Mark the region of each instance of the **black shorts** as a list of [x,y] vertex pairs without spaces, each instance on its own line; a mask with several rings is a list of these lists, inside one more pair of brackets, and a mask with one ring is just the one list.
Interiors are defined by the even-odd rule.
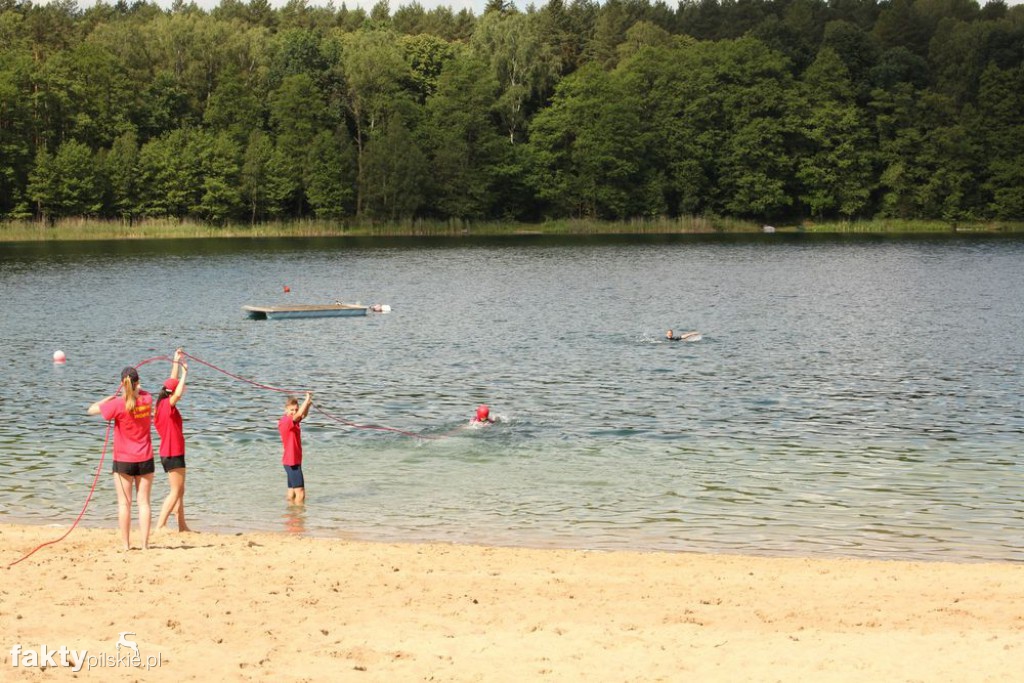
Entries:
[[164,472],[169,472],[175,469],[183,469],[186,467],[184,454],[179,456],[161,457],[161,461]]
[[288,488],[304,488],[304,479],[301,467],[301,465],[284,466],[287,476]]
[[141,476],[155,473],[155,464],[153,459],[141,462],[123,462],[114,460],[112,464],[112,472],[130,476]]

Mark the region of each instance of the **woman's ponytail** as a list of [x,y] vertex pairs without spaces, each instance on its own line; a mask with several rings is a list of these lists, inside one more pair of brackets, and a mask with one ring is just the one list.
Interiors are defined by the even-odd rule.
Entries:
[[126,376],[122,380],[122,389],[124,393],[125,405],[126,410],[130,413],[134,410],[136,403],[135,385],[131,377]]

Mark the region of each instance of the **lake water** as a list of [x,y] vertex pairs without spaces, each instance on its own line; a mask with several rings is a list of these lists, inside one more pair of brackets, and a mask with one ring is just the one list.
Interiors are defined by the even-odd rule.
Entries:
[[[1024,409],[1021,374],[1024,336],[1024,240],[1012,238],[899,238],[766,235],[753,237],[545,238],[368,241],[347,239],[146,241],[106,243],[0,244],[0,322],[2,326],[0,401],[0,520],[68,527],[83,506],[104,447],[106,423],[85,413],[87,405],[115,389],[121,367],[171,353],[178,344],[209,366],[193,360],[183,409],[188,447],[187,515],[197,530],[268,530],[389,541],[440,541],[510,545],[972,561],[1024,561]],[[219,369],[265,386],[313,390],[316,404],[303,428],[308,504],[303,511],[287,507],[276,425],[284,395],[223,374]],[[324,303],[338,300],[390,304],[392,313],[352,319],[250,321],[240,309],[245,304]],[[107,456],[99,486],[82,524],[115,528],[116,512]],[[478,403],[488,403],[501,422],[483,429],[464,429]],[[143,388],[156,391],[170,365],[157,360],[141,367]],[[702,331],[698,343],[665,342],[668,328]],[[158,465],[153,500],[157,510],[168,486]],[[52,364],[57,348],[67,353],[67,365]]]

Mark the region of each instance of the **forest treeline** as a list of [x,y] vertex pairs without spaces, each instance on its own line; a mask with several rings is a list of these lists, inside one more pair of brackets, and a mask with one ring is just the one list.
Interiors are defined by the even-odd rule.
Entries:
[[502,0],[492,0],[482,15],[410,3],[394,10],[383,0],[369,11],[293,0],[279,9],[262,0],[224,0],[210,12],[179,0],[169,11],[142,1],[80,7],[70,0],[42,4],[0,0],[0,218],[17,219],[77,216],[130,220],[163,217],[219,222],[316,218],[332,220],[536,220],[566,218],[627,219],[640,217],[723,216],[761,220],[888,218],[957,220],[1024,220],[1024,7],[969,0],[687,0],[674,7],[650,0],[557,0],[522,10]]

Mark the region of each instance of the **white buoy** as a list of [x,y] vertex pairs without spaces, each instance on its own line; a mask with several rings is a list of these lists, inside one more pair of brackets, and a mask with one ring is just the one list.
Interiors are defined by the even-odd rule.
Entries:
[[56,364],[64,364],[66,361],[66,356],[64,352],[60,350],[58,350],[53,353],[53,362]]

